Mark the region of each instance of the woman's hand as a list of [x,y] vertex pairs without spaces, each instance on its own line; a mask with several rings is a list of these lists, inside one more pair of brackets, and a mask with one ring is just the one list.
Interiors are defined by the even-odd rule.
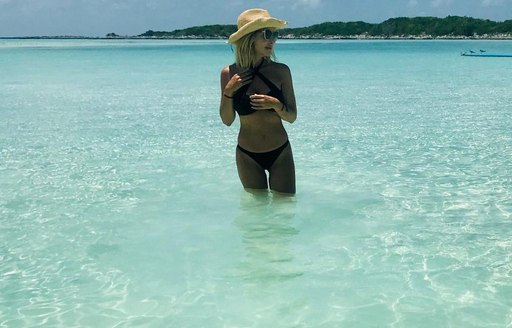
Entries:
[[230,97],[232,97],[235,92],[242,87],[252,82],[253,75],[252,74],[250,70],[245,70],[247,71],[242,72],[239,74],[234,74],[231,78],[227,83],[223,90],[224,94]]
[[251,105],[254,110],[261,110],[272,109],[276,110],[281,109],[282,105],[282,103],[276,98],[271,96],[258,94],[250,95]]

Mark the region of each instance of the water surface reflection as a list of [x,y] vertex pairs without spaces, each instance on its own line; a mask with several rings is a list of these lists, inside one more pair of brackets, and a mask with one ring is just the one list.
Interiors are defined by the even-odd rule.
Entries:
[[246,283],[259,287],[269,286],[301,276],[303,272],[294,261],[294,250],[291,245],[293,240],[299,231],[294,225],[294,219],[296,215],[296,199],[292,197],[285,197],[268,193],[253,194],[244,192],[241,196],[239,212],[235,219],[235,224],[240,230],[245,253],[240,262],[236,274]]

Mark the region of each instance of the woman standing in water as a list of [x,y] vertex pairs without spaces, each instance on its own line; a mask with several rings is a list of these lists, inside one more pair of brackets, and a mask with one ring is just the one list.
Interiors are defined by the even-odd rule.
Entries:
[[[224,68],[221,73],[221,92],[220,115],[223,123],[229,126],[234,122],[237,112],[240,118],[240,128],[236,153],[236,161],[239,177],[245,189],[250,191],[267,190],[269,186],[272,191],[285,194],[295,194],[295,170],[291,146],[282,121],[293,123],[297,115],[295,98],[290,70],[287,65],[273,61],[274,48],[278,34],[277,30],[285,26],[287,22],[271,17],[268,11],[263,9],[250,9],[239,15],[237,22],[237,31],[230,36],[228,42],[236,46],[236,63]],[[265,170],[269,173],[268,180]]]

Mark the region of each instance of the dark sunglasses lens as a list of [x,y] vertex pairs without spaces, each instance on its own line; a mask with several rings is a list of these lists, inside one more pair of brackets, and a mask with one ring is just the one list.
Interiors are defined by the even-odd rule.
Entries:
[[266,40],[275,39],[277,39],[278,35],[278,33],[277,31],[273,32],[270,30],[266,29],[263,31],[263,35]]

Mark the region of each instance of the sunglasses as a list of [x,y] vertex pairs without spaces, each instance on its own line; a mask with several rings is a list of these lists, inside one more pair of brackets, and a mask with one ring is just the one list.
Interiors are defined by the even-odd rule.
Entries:
[[269,29],[265,29],[261,31],[264,39],[267,40],[275,40],[277,39],[279,35],[278,31],[272,31]]

